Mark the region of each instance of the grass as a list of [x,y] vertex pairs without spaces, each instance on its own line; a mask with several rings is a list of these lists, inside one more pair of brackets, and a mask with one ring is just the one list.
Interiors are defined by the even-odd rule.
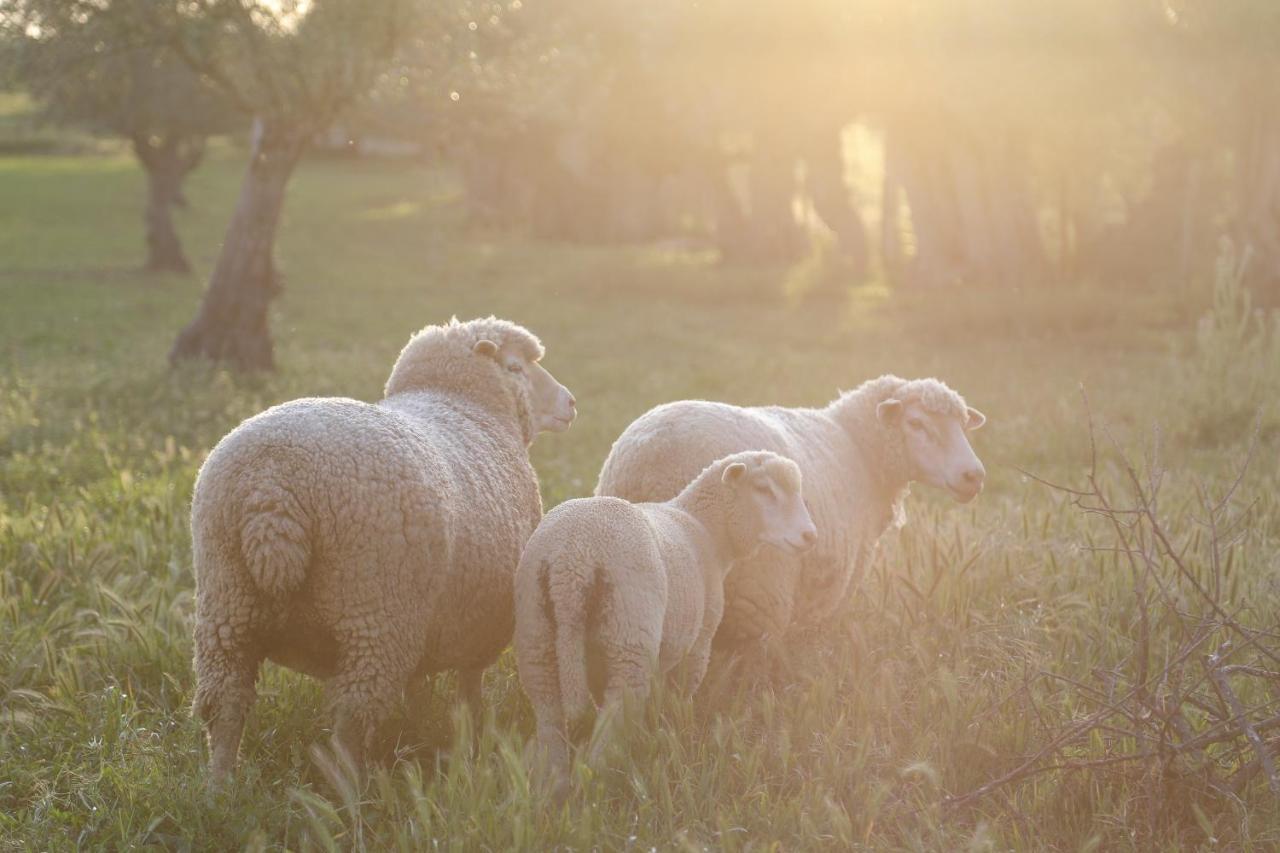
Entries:
[[[193,175],[180,227],[198,276],[154,277],[140,274],[142,177],[126,156],[0,157],[0,732],[0,848],[35,849],[82,847],[506,849],[1273,849],[1280,841],[1280,812],[1259,780],[1231,802],[1123,772],[1044,775],[959,811],[938,804],[1005,771],[1046,738],[1029,705],[1062,719],[1074,713],[1073,693],[1028,676],[1045,670],[1082,680],[1121,661],[1132,638],[1132,581],[1113,556],[1084,550],[1099,532],[1093,521],[1018,470],[1074,482],[1089,462],[1080,386],[1123,445],[1142,451],[1161,428],[1170,523],[1191,531],[1197,483],[1212,489],[1231,479],[1251,432],[1249,419],[1215,417],[1237,382],[1254,396],[1279,369],[1273,348],[1247,348],[1245,365],[1223,375],[1193,332],[1210,290],[1131,293],[1029,283],[1022,291],[892,294],[882,288],[803,287],[794,271],[722,269],[704,257],[648,249],[550,245],[466,230],[455,185],[439,170],[396,162],[310,160],[292,187],[278,254],[288,282],[273,312],[280,372],[249,378],[198,365],[171,372],[163,359],[176,331],[192,315],[237,189],[240,161],[227,151]],[[917,488],[906,529],[890,536],[840,622],[792,662],[787,682],[751,688],[715,671],[695,702],[661,695],[644,708],[610,769],[581,777],[583,792],[563,813],[531,799],[519,756],[532,724],[508,653],[485,680],[490,722],[478,732],[451,718],[447,683],[404,723],[404,759],[360,789],[309,750],[326,738],[318,685],[268,665],[247,733],[239,785],[214,795],[203,789],[201,732],[189,716],[192,586],[187,506],[201,457],[239,419],[293,396],[339,394],[375,400],[398,348],[421,324],[491,312],[529,325],[548,344],[547,366],[579,397],[581,418],[570,433],[541,438],[533,448],[547,506],[589,492],[613,437],[652,404],[683,397],[813,405],[880,371],[945,377],[991,419],[974,443],[990,469],[988,492],[967,507]],[[1243,499],[1256,502],[1247,536],[1237,545],[1234,605],[1275,614],[1280,525],[1275,464],[1259,461],[1242,484]],[[1274,407],[1264,423],[1259,460],[1274,460],[1278,442]]]

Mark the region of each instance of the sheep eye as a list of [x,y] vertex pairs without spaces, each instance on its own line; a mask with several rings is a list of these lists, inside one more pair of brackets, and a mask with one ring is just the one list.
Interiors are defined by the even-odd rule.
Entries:
[[924,430],[925,426],[922,420],[913,418],[908,420],[908,426],[916,430]]
[[524,371],[522,366],[517,362],[513,362],[507,365],[507,371],[514,373],[523,373]]
[[753,483],[753,489],[757,492],[763,495],[769,495],[772,491],[767,484],[761,482]]

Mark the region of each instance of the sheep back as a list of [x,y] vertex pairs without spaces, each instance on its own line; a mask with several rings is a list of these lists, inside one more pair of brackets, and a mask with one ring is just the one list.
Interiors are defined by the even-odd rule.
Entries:
[[569,500],[548,513],[527,544],[515,576],[517,609],[515,647],[521,682],[535,707],[558,706],[571,722],[590,705],[586,673],[621,667],[631,672],[669,672],[683,662],[704,632],[709,610],[717,621],[721,605],[719,590],[723,567],[713,564],[713,548],[708,532],[684,511],[665,504],[632,504],[609,496]]
[[376,405],[340,398],[304,399],[277,406],[243,423],[216,446],[200,471],[193,501],[193,528],[211,551],[232,560],[197,560],[197,589],[205,617],[228,619],[235,614],[218,614],[219,597],[232,609],[247,607],[246,588],[268,603],[256,610],[269,614],[264,653],[286,664],[321,676],[333,671],[334,632],[390,639],[424,671],[488,665],[509,641],[513,629],[512,576],[521,548],[542,514],[536,479],[518,432],[460,396],[422,392],[399,395]]
[[819,535],[817,546],[799,559],[765,546],[756,557],[740,561],[725,581],[725,612],[716,644],[731,645],[766,634],[780,636],[794,623],[817,623],[829,617],[842,603],[859,564],[859,555],[884,527],[883,512],[870,519],[858,511],[861,496],[870,492],[871,480],[864,461],[847,432],[823,410],[774,407],[748,408],[706,401],[683,401],[657,406],[631,424],[616,441],[602,469],[595,493],[639,501],[667,501],[712,461],[735,452],[766,449],[793,459],[801,469],[805,485],[805,498]]

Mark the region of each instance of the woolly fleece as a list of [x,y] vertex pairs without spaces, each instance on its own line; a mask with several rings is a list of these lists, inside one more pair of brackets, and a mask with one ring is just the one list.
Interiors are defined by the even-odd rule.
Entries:
[[481,673],[508,643],[513,630],[512,577],[524,544],[542,516],[538,484],[526,450],[534,434],[528,382],[472,349],[482,338],[537,358],[543,347],[527,329],[492,318],[424,328],[403,349],[386,386],[386,398],[375,404],[340,398],[309,398],[278,405],[242,423],[214,448],[197,476],[192,511],[197,613],[194,635],[197,685],[194,710],[209,729],[212,777],[222,777],[232,768],[260,664],[266,658],[325,680],[338,738],[358,759],[410,680],[448,669],[460,670],[464,693],[477,702]]
[[[761,520],[743,491],[754,478],[770,478],[784,494],[799,495],[802,474],[794,462],[767,451],[734,454],[710,464],[667,503],[633,504],[611,496],[569,500],[550,512],[532,536],[517,568],[515,648],[520,679],[537,717],[537,742],[562,785],[568,766],[567,728],[591,707],[587,670],[603,669],[603,702],[606,709],[626,695],[644,697],[653,673],[668,673],[687,662],[685,688],[694,693],[705,675],[713,638],[724,608],[724,578],[736,561],[758,548]],[[725,469],[737,462],[746,466],[745,475],[725,483]]]
[[917,402],[932,413],[968,420],[964,398],[937,379],[908,380],[885,374],[841,395],[824,408],[742,407],[707,401],[679,401],[658,406],[637,419],[618,437],[601,471],[595,494],[616,496],[634,502],[667,500],[710,461],[729,453],[753,449],[769,450],[795,460],[804,475],[805,497],[818,532],[818,545],[798,558],[767,548],[739,565],[726,581],[724,618],[716,639],[717,646],[736,647],[764,637],[783,637],[794,626],[819,624],[832,616],[843,603],[852,580],[864,569],[880,536],[887,528],[905,523],[904,503],[911,477],[901,431],[881,424],[875,410],[887,398]]

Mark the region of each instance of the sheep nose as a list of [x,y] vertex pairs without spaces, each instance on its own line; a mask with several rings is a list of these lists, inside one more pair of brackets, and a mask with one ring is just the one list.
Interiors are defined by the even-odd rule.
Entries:
[[985,470],[981,467],[975,467],[967,470],[962,475],[963,479],[968,485],[976,487],[982,484],[985,478]]
[[817,543],[817,536],[816,529],[810,527],[802,532],[801,537],[803,544],[805,548],[811,548]]
[[570,393],[568,396],[568,405],[572,408],[576,408],[576,398]]

